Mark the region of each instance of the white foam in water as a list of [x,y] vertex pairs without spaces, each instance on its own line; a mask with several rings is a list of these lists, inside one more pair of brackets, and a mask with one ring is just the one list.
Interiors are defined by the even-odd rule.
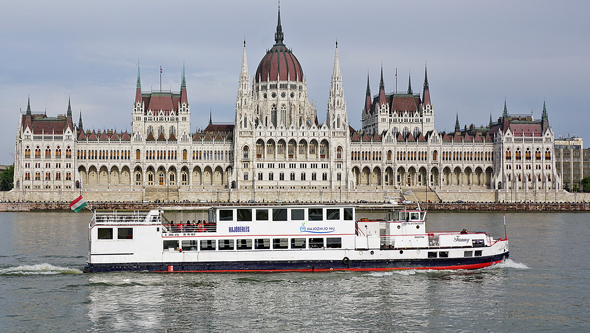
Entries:
[[492,266],[491,267],[507,268],[524,269],[529,269],[529,267],[522,263],[519,263],[514,261],[510,259],[507,259],[502,262],[499,263]]
[[67,267],[62,267],[56,266],[46,263],[30,265],[25,265],[0,269],[0,274],[5,275],[43,275],[66,274],[81,274],[82,271],[75,269]]

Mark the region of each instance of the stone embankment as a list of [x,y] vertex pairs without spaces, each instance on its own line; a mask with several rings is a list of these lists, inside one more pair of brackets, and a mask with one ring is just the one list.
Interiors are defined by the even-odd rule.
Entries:
[[[420,208],[432,211],[497,211],[524,212],[528,211],[563,212],[590,212],[590,203],[422,203]],[[177,202],[165,203],[117,202],[101,202],[99,203],[89,202],[88,207],[92,209],[125,210],[147,210],[159,207],[202,207],[228,205],[241,205],[248,206],[271,205],[289,205],[290,203],[237,203],[217,202],[201,203],[191,202],[175,203]],[[0,212],[52,211],[70,211],[69,202],[2,202],[0,205]],[[343,203],[345,205],[351,204],[356,205],[362,210],[374,210],[379,211],[391,209],[392,205],[381,203]],[[416,208],[416,204],[410,204],[405,206],[410,209]],[[304,204],[318,204],[316,203],[303,203]],[[292,203],[293,204],[303,204],[301,203]]]

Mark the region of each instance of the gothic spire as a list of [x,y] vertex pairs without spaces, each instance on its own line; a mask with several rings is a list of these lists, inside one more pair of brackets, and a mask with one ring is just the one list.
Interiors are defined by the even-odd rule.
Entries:
[[137,79],[136,90],[136,94],[135,103],[140,103],[141,101],[141,88],[140,73],[140,69],[139,64],[138,62],[137,69]]
[[423,103],[424,105],[428,105],[431,104],[429,89],[429,85],[427,75],[427,68],[425,64],[425,76],[423,88],[423,96],[422,94],[423,99]]
[[330,128],[341,128],[344,124],[344,128],[346,128],[347,120],[346,109],[342,84],[342,78],[340,70],[338,50],[338,43],[336,42],[333,73],[332,75],[330,93],[326,122]]
[[68,98],[68,102],[67,117],[71,118],[72,116],[72,112],[71,107],[70,98]]
[[493,125],[492,116],[490,112],[489,127],[491,128]]
[[282,30],[280,15],[280,3],[279,1],[278,12],[278,21],[275,36],[275,45],[285,45],[283,44],[284,36]]
[[181,81],[181,91],[184,88],[186,88],[185,70],[185,64],[183,60],[183,65]]
[[503,118],[506,119],[508,119],[509,115],[507,109],[506,98],[505,100],[503,114]]
[[80,110],[79,118],[78,129],[82,130],[83,128],[83,124],[82,119],[81,112]]
[[209,125],[212,125],[212,113],[210,108],[210,114]]
[[141,89],[140,73],[140,69],[139,64],[138,62],[137,71],[137,81],[136,88]]
[[369,79],[369,72],[367,75],[367,85],[366,94],[364,111],[366,112],[370,112],[371,110],[372,99],[371,94]]
[[381,74],[379,88],[379,104],[383,105],[386,103],[385,92],[384,82],[383,75],[383,68],[381,65]]
[[411,86],[411,76],[409,73],[409,78],[408,89],[407,94],[413,94]]
[[31,116],[30,98],[29,96],[28,99],[26,114],[27,116]]
[[456,115],[455,131],[455,133],[461,132],[460,131],[460,126],[458,116],[458,112]]

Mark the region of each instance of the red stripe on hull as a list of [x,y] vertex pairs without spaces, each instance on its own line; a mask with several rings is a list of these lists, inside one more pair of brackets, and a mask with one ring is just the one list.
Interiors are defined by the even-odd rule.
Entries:
[[[478,269],[487,267],[502,262],[501,260],[476,264],[464,265],[443,266],[431,267],[418,267],[396,268],[341,268],[333,269],[335,268],[325,269],[287,269],[265,270],[246,269],[240,270],[196,270],[172,271],[175,273],[228,273],[251,272],[266,272],[270,273],[285,272],[320,272],[343,271],[384,271],[407,270],[449,270],[472,269]],[[157,273],[171,273],[168,271],[154,271]]]

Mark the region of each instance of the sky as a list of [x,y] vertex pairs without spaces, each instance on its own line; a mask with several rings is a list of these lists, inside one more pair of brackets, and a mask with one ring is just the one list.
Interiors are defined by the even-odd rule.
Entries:
[[[461,125],[487,125],[491,115],[494,120],[501,116],[505,100],[510,114],[532,114],[538,120],[545,100],[551,126],[557,138],[575,135],[590,141],[590,41],[590,1],[412,1],[284,0],[280,3],[284,41],[301,63],[307,80],[309,101],[316,104],[320,123],[325,119],[336,40],[350,125],[359,130],[368,74],[372,93],[378,93],[380,69],[382,65],[386,92],[396,90],[396,69],[398,91],[406,91],[410,75],[413,91],[421,93],[426,65],[435,118],[435,127],[439,132],[453,130],[457,114]],[[244,40],[246,45],[250,76],[254,75],[259,62],[273,44],[277,20],[277,1],[250,0],[246,1],[14,1],[0,0],[0,113],[3,124],[0,131],[0,164],[12,164],[19,116],[26,108],[30,96],[32,112],[45,112],[51,117],[66,113],[69,97],[76,124],[81,111],[85,130],[130,130],[138,62],[143,91],[160,90],[159,68],[162,67],[162,90],[179,91],[183,62],[186,69],[187,92],[191,110],[191,132],[207,127],[210,112],[215,123],[233,123]]]

